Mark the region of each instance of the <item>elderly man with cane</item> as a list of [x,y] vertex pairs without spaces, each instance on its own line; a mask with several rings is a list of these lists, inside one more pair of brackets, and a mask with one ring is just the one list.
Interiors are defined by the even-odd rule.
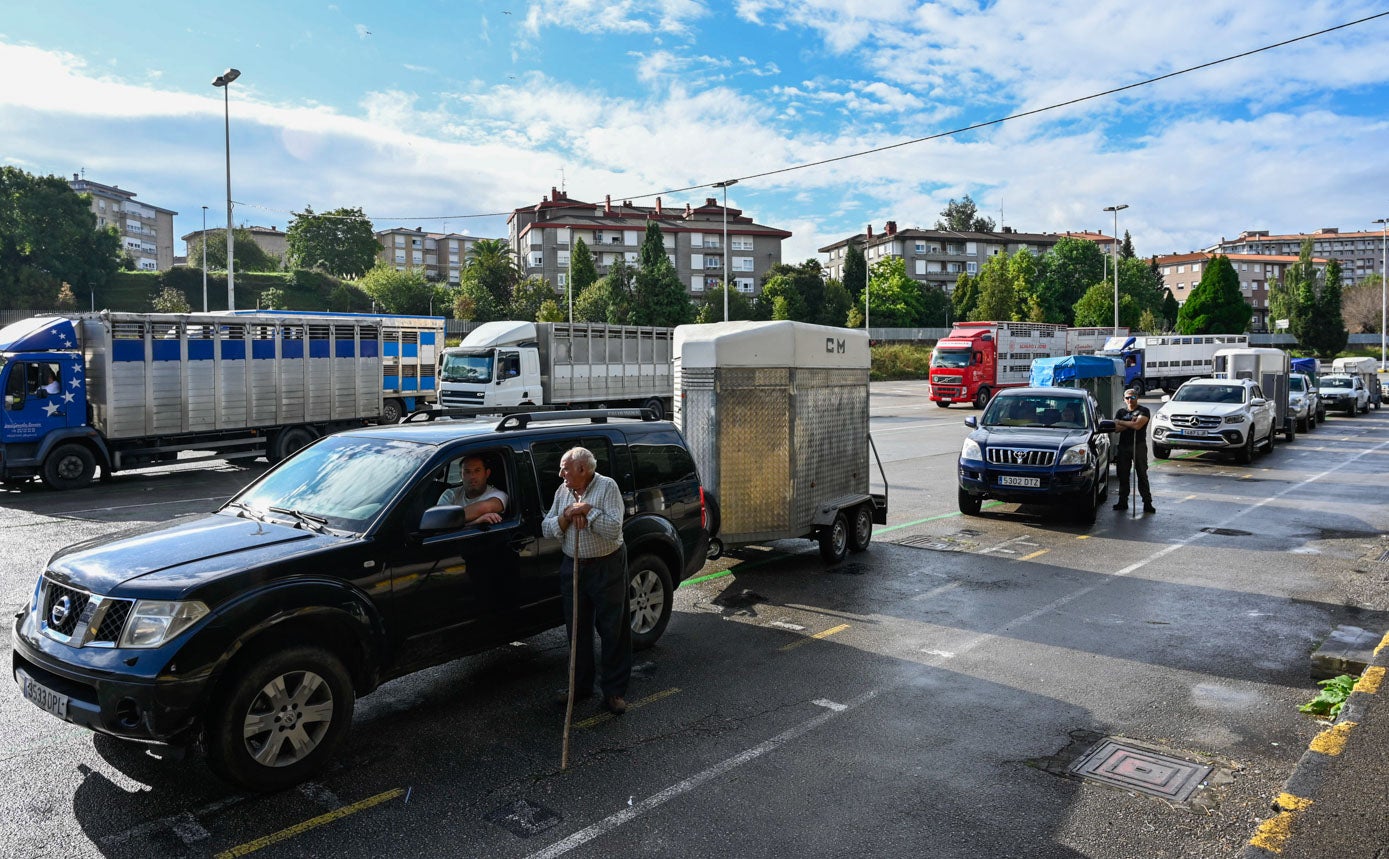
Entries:
[[1119,481],[1119,499],[1112,509],[1123,510],[1128,504],[1130,485],[1130,470],[1136,470],[1138,492],[1142,497],[1144,513],[1155,513],[1148,478],[1147,446],[1146,429],[1150,419],[1150,411],[1138,403],[1138,393],[1135,388],[1124,391],[1124,405],[1115,415],[1116,427],[1121,430],[1115,463]]
[[573,700],[592,697],[595,678],[593,633],[596,626],[601,641],[601,674],[598,678],[605,709],[618,716],[627,711],[625,697],[632,667],[631,628],[628,613],[628,589],[626,552],[622,537],[624,504],[621,492],[614,479],[597,473],[595,456],[587,449],[578,446],[563,454],[559,472],[563,482],[542,525],[544,535],[561,539],[564,555],[561,567],[561,587],[570,642],[570,686],[562,695],[571,715]]

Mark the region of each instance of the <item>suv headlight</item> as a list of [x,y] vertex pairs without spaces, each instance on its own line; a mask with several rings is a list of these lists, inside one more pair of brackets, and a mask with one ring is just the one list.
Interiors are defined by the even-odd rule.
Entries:
[[121,636],[119,646],[134,648],[151,648],[160,646],[180,634],[210,612],[204,603],[193,601],[173,601],[139,600],[130,614]]
[[1153,421],[1158,424],[1166,425],[1170,425],[1171,421],[1170,416],[1162,412],[1159,412],[1153,416]]
[[1081,465],[1087,462],[1089,454],[1088,446],[1085,444],[1079,444],[1066,449],[1062,454],[1059,460],[1059,465]]
[[1235,424],[1244,423],[1246,420],[1246,416],[1242,413],[1237,413],[1235,414],[1229,415],[1224,418],[1224,423]]
[[981,449],[978,443],[972,439],[966,438],[963,443],[960,455],[961,459],[983,460],[983,457]]

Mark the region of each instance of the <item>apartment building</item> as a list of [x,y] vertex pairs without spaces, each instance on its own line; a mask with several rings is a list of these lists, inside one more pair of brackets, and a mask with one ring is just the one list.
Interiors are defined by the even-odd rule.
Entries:
[[[1270,281],[1280,280],[1288,267],[1298,262],[1300,254],[1255,254],[1225,253],[1239,277],[1241,294],[1254,310],[1250,323],[1250,332],[1265,332],[1271,330],[1268,315],[1268,293]],[[1179,304],[1184,304],[1193,289],[1199,284],[1206,266],[1218,253],[1209,251],[1182,253],[1154,257],[1165,285]],[[1321,272],[1329,260],[1314,256],[1313,265]]]
[[91,195],[91,209],[96,218],[98,228],[114,225],[118,229],[121,248],[130,254],[139,270],[156,271],[167,270],[173,266],[174,254],[173,218],[178,212],[135,201],[137,193],[87,180],[79,174],[74,174],[68,185],[77,193]]
[[1224,238],[1204,250],[1211,253],[1234,254],[1256,254],[1298,257],[1304,240],[1312,238],[1312,251],[1315,256],[1326,260],[1335,259],[1340,262],[1343,286],[1352,285],[1381,270],[1384,256],[1384,231],[1342,232],[1338,228],[1324,227],[1314,233],[1272,235],[1266,230],[1245,230],[1237,239],[1229,240]]
[[432,281],[443,281],[450,285],[457,285],[460,281],[460,273],[467,261],[469,252],[480,237],[451,233],[428,232],[419,227],[412,228],[393,228],[376,231],[375,235],[382,246],[379,258],[400,271],[420,269],[426,278]]
[[[660,226],[665,248],[687,293],[696,298],[723,282],[726,259],[731,283],[738,291],[754,296],[771,267],[781,262],[781,245],[791,232],[756,223],[740,209],[723,207],[713,196],[697,207],[666,208],[659,197],[653,206],[638,206],[627,200],[614,205],[609,195],[600,205],[574,199],[554,187],[537,205],[515,209],[508,219],[509,239],[526,276],[541,276],[561,292],[567,289],[571,242],[581,238],[591,251],[600,277],[620,258],[636,268],[647,224],[653,221]],[[728,242],[725,248],[723,239],[726,222]]]
[[[247,231],[258,246],[267,254],[284,261],[288,250],[286,234],[275,227],[253,226],[242,226],[233,229]],[[225,242],[225,234],[222,228],[206,230],[213,245]],[[187,242],[203,237],[204,231],[200,229],[184,235],[180,238],[185,244],[185,253],[187,253]],[[188,262],[196,267],[201,266],[201,260],[194,259]]]
[[868,268],[883,257],[900,257],[904,259],[907,275],[920,283],[937,285],[950,294],[960,274],[976,275],[990,257],[1001,254],[1011,256],[1023,248],[1040,257],[1065,236],[1097,242],[1104,252],[1112,252],[1115,240],[1101,233],[1080,232],[1056,233],[1021,233],[1005,226],[1000,232],[987,232],[913,229],[899,230],[896,221],[887,221],[883,230],[877,234],[870,223],[866,231],[817,249],[825,256],[826,277],[842,280],[845,258],[850,247],[857,246],[863,252]]

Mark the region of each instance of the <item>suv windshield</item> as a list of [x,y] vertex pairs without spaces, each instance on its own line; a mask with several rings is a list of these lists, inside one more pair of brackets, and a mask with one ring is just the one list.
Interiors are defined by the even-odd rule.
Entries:
[[1080,428],[1086,425],[1085,412],[1081,399],[1071,397],[1026,396],[995,397],[985,410],[982,420],[983,426],[1015,426]]
[[264,518],[276,518],[287,510],[295,520],[308,516],[338,530],[361,531],[416,472],[434,451],[434,447],[401,441],[348,436],[332,436],[299,452],[274,471],[228,502],[228,506],[250,509]]
[[932,355],[931,366],[941,368],[963,368],[970,365],[971,353],[969,349],[935,349]]
[[1321,387],[1328,388],[1343,388],[1347,389],[1352,388],[1352,380],[1348,377],[1327,377],[1322,379],[1321,383]]
[[492,379],[493,369],[493,358],[491,353],[479,354],[445,354],[440,371],[440,380],[446,382],[487,382]]
[[1233,385],[1183,385],[1171,399],[1175,402],[1238,404],[1243,403],[1245,398],[1245,387]]

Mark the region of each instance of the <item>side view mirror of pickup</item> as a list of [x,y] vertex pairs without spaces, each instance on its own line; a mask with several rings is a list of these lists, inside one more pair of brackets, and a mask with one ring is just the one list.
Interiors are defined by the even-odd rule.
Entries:
[[1266,405],[1268,401],[1264,398],[1255,397],[1251,401],[1251,405],[1256,407],[1260,407]]

